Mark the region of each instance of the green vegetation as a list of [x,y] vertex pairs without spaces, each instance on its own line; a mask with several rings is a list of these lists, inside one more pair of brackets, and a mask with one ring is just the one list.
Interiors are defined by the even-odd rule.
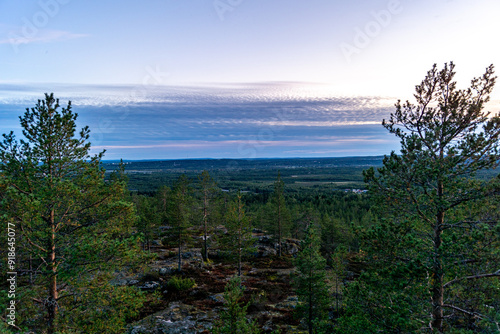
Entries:
[[170,201],[168,207],[167,216],[168,222],[173,228],[173,232],[177,239],[178,249],[178,271],[182,271],[182,247],[187,237],[187,229],[190,223],[190,211],[188,207],[189,203],[191,200],[188,187],[190,182],[185,175],[181,175],[174,185],[171,196],[169,197]]
[[199,181],[199,188],[201,207],[202,218],[203,238],[203,246],[202,255],[204,261],[208,261],[208,239],[214,219],[213,218],[216,214],[215,206],[216,206],[217,193],[219,192],[215,182],[210,175],[208,171],[204,170],[198,177]]
[[[1,178],[0,183],[0,209],[4,223],[16,231],[17,266],[10,270],[29,274],[29,278],[19,275],[17,284],[18,304],[24,306],[17,311],[17,321],[19,328],[43,330],[50,334],[70,329],[74,326],[92,332],[119,333],[128,317],[136,315],[144,300],[141,293],[131,288],[119,288],[109,284],[110,275],[114,270],[141,260],[140,239],[133,234],[134,210],[132,204],[125,200],[126,185],[119,171],[106,181],[100,163],[103,153],[90,157],[89,129],[85,127],[75,136],[77,114],[72,112],[70,103],[60,110],[59,101],[47,93],[44,100],[38,102],[35,108],[27,109],[24,116],[20,118],[25,140],[17,141],[12,133],[5,135],[0,145]],[[89,322],[88,314],[98,309],[102,311]],[[105,316],[108,321],[98,320]],[[21,257],[29,262],[21,262]]]
[[244,206],[241,195],[239,193],[235,199],[229,204],[225,220],[225,226],[228,232],[223,236],[222,243],[222,248],[226,250],[231,257],[237,259],[237,266],[238,276],[241,277],[242,271],[242,258],[250,252],[253,247],[254,241],[253,241],[251,232],[252,228],[251,222],[245,212]]
[[[274,183],[279,172],[288,192],[299,193],[312,191],[323,192],[338,190],[364,188],[362,170],[372,166],[381,166],[383,157],[352,157],[350,158],[317,158],[295,159],[255,159],[251,160],[241,159],[187,160],[161,161],[131,161],[125,162],[127,175],[129,179],[129,189],[140,194],[154,194],[162,185],[172,186],[178,177],[183,174],[194,182],[198,182],[197,176],[204,171],[208,171],[213,179],[220,188],[234,192],[238,190],[259,193],[271,193],[274,189]],[[104,162],[103,167],[110,172],[117,168],[118,162]]]
[[193,278],[184,278],[176,276],[173,276],[168,282],[168,287],[175,290],[176,291],[185,291],[193,288],[196,284]]
[[499,165],[500,116],[491,117],[482,111],[495,82],[492,66],[488,67],[484,75],[472,81],[470,88],[463,90],[456,89],[454,66],[452,62],[439,71],[435,66],[430,70],[422,83],[416,87],[416,105],[409,102],[396,104],[396,111],[383,126],[401,139],[401,155],[393,153],[384,159],[384,165],[376,174],[372,167],[364,175],[384,220],[363,232],[361,248],[366,252],[364,258],[369,264],[362,276],[349,290],[350,298],[348,317],[344,318],[346,328],[359,321],[371,331],[412,332],[426,328],[439,332],[462,329],[480,333],[498,329],[498,303],[500,296],[498,288],[500,236],[498,232],[498,209],[490,206],[492,197],[497,196],[500,189],[499,177],[485,180],[475,178],[478,171],[495,168]]
[[295,278],[295,282],[300,304],[297,309],[298,313],[306,321],[309,334],[318,333],[325,333],[327,329],[328,312],[330,300],[326,281],[326,262],[320,253],[320,246],[319,239],[312,224],[307,227],[304,239],[301,244],[301,250],[295,260],[295,264],[297,268],[297,274]]
[[239,277],[233,277],[228,283],[225,288],[224,299],[226,308],[221,312],[220,319],[215,325],[213,332],[215,334],[222,334],[224,333],[231,334],[235,333],[240,334],[258,334],[260,331],[255,322],[251,322],[246,318],[247,312],[248,304],[242,306],[240,305],[243,295],[244,287],[241,286],[241,281]]
[[401,152],[384,157],[305,159],[212,160],[154,161],[117,163],[101,161],[103,155],[89,156],[88,127],[75,136],[76,114],[48,95],[20,119],[26,139],[18,143],[11,132],[0,144],[0,213],[5,226],[15,226],[16,270],[16,327],[7,324],[10,285],[4,267],[15,241],[1,237],[10,248],[0,247],[2,265],[0,299],[0,331],[8,333],[26,332],[57,333],[146,333],[156,332],[273,333],[303,332],[316,333],[495,333],[500,331],[500,178],[495,168],[499,166],[500,117],[482,112],[495,82],[492,66],[466,90],[456,89],[452,62],[439,70],[434,66],[416,90],[416,103],[397,104],[395,113],[382,125],[401,140]]
[[290,219],[290,215],[287,207],[285,198],[284,194],[285,186],[284,182],[281,178],[281,174],[279,171],[277,178],[274,184],[274,190],[271,196],[268,204],[270,205],[271,209],[271,213],[270,217],[273,217],[274,223],[275,224],[271,224],[270,232],[276,234],[278,238],[278,256],[282,257],[282,240],[284,236],[288,236],[289,225]]

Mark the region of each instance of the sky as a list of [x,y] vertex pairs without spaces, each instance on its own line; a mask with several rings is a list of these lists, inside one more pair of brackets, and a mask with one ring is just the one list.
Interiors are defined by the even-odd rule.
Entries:
[[[13,131],[20,136],[19,116],[47,92],[52,92],[63,101],[71,100],[81,126],[90,125],[93,153],[106,148],[105,159],[242,158],[383,155],[399,148],[398,141],[379,124],[389,116],[397,100],[411,99],[415,88],[435,62],[441,67],[446,62],[455,62],[459,87],[467,87],[473,77],[480,76],[489,64],[500,64],[500,45],[496,34],[500,31],[500,2],[491,0],[363,0],[353,1],[317,0],[150,0],[141,2],[128,0],[42,0],[34,1],[0,0],[0,133]],[[500,109],[500,89],[495,89],[488,108],[495,113]]]

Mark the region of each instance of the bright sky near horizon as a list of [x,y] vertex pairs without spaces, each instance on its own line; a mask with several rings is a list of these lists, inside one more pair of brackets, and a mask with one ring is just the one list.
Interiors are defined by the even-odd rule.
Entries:
[[[53,92],[63,100],[71,99],[83,122],[93,129],[92,141],[96,149],[106,148],[108,159],[178,158],[213,157],[333,156],[385,154],[398,147],[397,142],[377,124],[392,111],[392,105],[398,99],[411,99],[414,89],[434,63],[456,62],[458,86],[466,87],[474,76],[480,76],[489,64],[500,66],[500,44],[496,41],[500,27],[500,3],[495,0],[369,0],[347,1],[317,0],[182,0],[114,1],[45,0],[33,1],[1,0],[0,8],[0,133],[19,130],[17,117],[47,92]],[[499,111],[500,87],[493,92],[490,110]]]

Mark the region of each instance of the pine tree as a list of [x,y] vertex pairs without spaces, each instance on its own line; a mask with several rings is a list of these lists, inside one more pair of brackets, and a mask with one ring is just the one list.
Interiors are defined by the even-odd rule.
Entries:
[[137,213],[138,217],[136,225],[137,227],[137,231],[144,235],[144,243],[143,248],[149,250],[150,250],[152,241],[157,235],[157,230],[161,223],[161,212],[159,209],[159,201],[157,197],[141,196],[135,195],[133,199],[137,209]]
[[270,198],[270,202],[272,209],[273,230],[277,230],[278,240],[278,256],[282,257],[282,241],[284,236],[288,234],[288,230],[290,226],[290,213],[287,208],[284,193],[284,182],[281,178],[281,174],[279,171],[277,178],[274,184],[274,190]]
[[214,203],[217,191],[218,191],[216,184],[212,177],[210,176],[209,172],[205,170],[202,174],[198,176],[200,183],[201,200],[202,204],[201,206],[202,216],[203,239],[203,243],[202,256],[204,261],[208,261],[208,241],[211,224],[210,223],[213,216],[214,207],[215,203]]
[[325,326],[328,319],[329,298],[328,287],[326,283],[326,260],[320,255],[320,240],[312,224],[310,224],[306,230],[304,239],[301,243],[301,250],[298,254],[294,264],[297,268],[297,274],[295,278],[295,283],[300,304],[297,309],[299,314],[304,318],[307,324],[309,334],[320,333],[322,328]]
[[237,259],[237,265],[238,277],[241,277],[241,270],[242,258],[244,255],[249,253],[254,243],[251,232],[252,230],[251,223],[246,215],[241,196],[241,194],[238,194],[236,200],[230,202],[226,217],[226,222],[227,234],[222,239],[222,246],[229,251],[230,256]]
[[190,182],[185,174],[182,174],[175,183],[170,195],[168,209],[168,216],[170,224],[173,226],[175,235],[176,235],[178,247],[178,272],[182,271],[182,247],[187,238],[187,229],[190,224],[190,211],[191,199],[189,186]]
[[[494,286],[500,274],[498,270],[500,239],[496,231],[499,222],[484,213],[484,206],[499,190],[499,178],[487,179],[477,177],[479,172],[499,167],[500,115],[493,116],[483,111],[496,80],[492,66],[488,67],[482,77],[473,79],[468,89],[458,89],[455,80],[455,64],[449,63],[441,71],[434,65],[420,85],[416,85],[415,104],[397,102],[395,113],[382,125],[401,140],[401,153],[386,156],[377,174],[372,168],[365,173],[365,179],[386,219],[367,231],[363,238],[363,247],[371,264],[360,283],[366,288],[375,287],[380,293],[370,296],[373,312],[386,311],[383,321],[372,321],[387,329],[413,331],[428,324],[431,330],[443,332],[456,326],[476,331],[488,326],[499,326],[488,305],[494,305],[500,296]],[[470,298],[466,292],[473,288],[483,299]],[[359,303],[367,298],[357,298]],[[412,324],[403,320],[413,320]]]
[[240,302],[243,296],[244,288],[241,284],[241,278],[234,276],[228,283],[225,288],[224,298],[226,309],[220,313],[220,318],[216,323],[212,332],[213,334],[255,334],[261,333],[254,321],[249,321],[246,317],[248,304],[241,306]]
[[[32,285],[19,287],[19,295],[27,297],[19,304],[33,312],[39,305],[45,308],[46,326],[39,323],[42,318],[33,313],[26,315],[21,308],[18,313],[21,323],[25,315],[40,331],[43,327],[51,334],[65,327],[69,309],[75,310],[72,314],[76,325],[81,316],[77,307],[85,302],[84,291],[95,292],[89,285],[97,280],[104,284],[111,278],[108,274],[140,253],[137,239],[130,237],[134,217],[132,204],[124,200],[126,186],[119,174],[110,180],[105,180],[105,171],[99,166],[104,152],[90,157],[89,128],[85,127],[75,136],[77,114],[72,112],[70,101],[66,108],[60,109],[59,101],[51,94],[45,94],[45,100],[40,100],[34,108],[28,109],[20,119],[24,137],[18,142],[12,132],[6,135],[0,145],[0,163],[1,177],[0,209],[6,222],[14,225],[24,249],[34,261],[35,270]],[[141,294],[135,294],[137,300],[135,305],[125,304],[109,308],[108,318],[112,318],[118,322],[116,326],[121,326],[124,319],[118,314],[123,306],[129,307],[132,315],[142,303]],[[97,307],[107,299],[126,290],[110,286],[106,293],[96,300],[93,307]],[[115,324],[110,324],[108,332],[116,332]]]

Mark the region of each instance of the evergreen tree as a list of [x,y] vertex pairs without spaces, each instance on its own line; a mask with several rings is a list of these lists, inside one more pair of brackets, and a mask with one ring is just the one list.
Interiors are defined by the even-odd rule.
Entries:
[[[96,297],[95,282],[109,287],[97,298],[93,299],[93,308],[99,308],[120,294],[133,295],[137,299],[131,304],[125,298],[122,304],[107,305],[107,318],[113,319],[116,323],[109,323],[106,332],[114,333],[123,329],[125,315],[133,315],[142,304],[143,299],[139,293],[127,288],[114,287],[109,285],[110,272],[131,260],[140,253],[137,239],[130,237],[134,218],[133,205],[124,200],[126,187],[119,174],[110,180],[105,180],[105,171],[99,166],[104,152],[90,157],[89,128],[85,127],[75,136],[77,114],[72,112],[70,103],[62,109],[52,94],[45,94],[45,100],[39,100],[35,107],[27,110],[20,119],[24,137],[18,142],[11,131],[0,143],[0,210],[3,220],[12,225],[20,236],[18,246],[33,259],[34,274],[29,285],[24,285],[20,280],[17,292],[21,299],[17,316],[20,323],[52,334],[67,327],[69,315],[75,320],[73,326],[78,326],[83,318],[80,306],[89,300],[84,297],[91,294]],[[45,309],[45,317],[38,316],[40,306]],[[99,331],[94,327],[89,326],[87,333]],[[24,263],[19,263],[18,271],[25,270]],[[123,308],[129,308],[128,312],[122,313]]]
[[251,322],[246,318],[248,304],[241,306],[240,302],[243,296],[244,288],[241,284],[241,278],[234,276],[228,283],[225,288],[224,298],[226,309],[220,313],[220,318],[216,323],[212,332],[215,334],[256,334],[260,333],[255,321]]
[[[420,85],[416,86],[416,104],[397,102],[395,113],[382,125],[401,140],[401,153],[386,156],[377,174],[373,168],[365,172],[365,178],[386,219],[364,233],[362,249],[368,254],[365,260],[370,264],[359,282],[350,289],[352,317],[363,318],[355,310],[363,305],[374,326],[390,332],[407,332],[427,328],[441,333],[455,327],[477,331],[498,326],[498,289],[494,288],[500,273],[498,268],[500,239],[497,231],[498,221],[481,213],[484,204],[499,191],[498,178],[488,180],[477,177],[478,172],[497,167],[500,162],[499,150],[500,117],[483,111],[495,82],[493,66],[488,67],[482,77],[473,79],[468,89],[457,89],[455,80],[454,63],[449,63],[441,71],[434,65]],[[471,289],[484,298],[474,298],[465,293]]]
[[208,241],[211,224],[210,224],[214,207],[214,201],[218,190],[215,182],[211,176],[210,176],[209,172],[205,170],[202,174],[198,176],[200,183],[201,200],[202,204],[201,206],[202,216],[203,239],[203,243],[202,256],[204,261],[208,261]]
[[143,248],[149,250],[151,247],[151,243],[156,236],[157,238],[157,230],[161,223],[161,212],[159,209],[158,197],[141,196],[137,196],[133,196],[133,200],[136,206],[137,210],[137,216],[138,216],[136,225],[137,227],[137,231],[144,235],[144,241]]
[[170,194],[168,210],[168,214],[169,222],[172,226],[177,239],[178,249],[178,271],[182,271],[182,247],[188,237],[187,230],[190,224],[190,210],[191,198],[189,192],[190,191],[189,186],[190,182],[185,174],[182,174],[177,180]]
[[279,171],[277,178],[274,184],[274,190],[272,196],[271,194],[270,202],[272,209],[272,219],[274,222],[272,230],[276,230],[278,237],[278,256],[282,257],[282,240],[285,235],[288,235],[288,230],[290,226],[290,213],[287,208],[284,193],[284,182],[281,178],[281,174]]
[[251,233],[252,229],[250,221],[246,215],[241,196],[241,194],[238,194],[236,200],[230,202],[226,217],[226,222],[227,234],[222,239],[222,247],[229,251],[230,256],[237,259],[237,263],[238,277],[241,277],[241,269],[242,257],[250,251],[253,245],[254,241]]
[[297,308],[298,312],[305,320],[307,324],[309,334],[318,333],[322,333],[328,319],[329,296],[328,289],[326,282],[326,260],[320,255],[320,240],[312,224],[310,224],[306,230],[304,239],[301,243],[301,250],[298,254],[294,264],[297,268],[297,273],[295,279],[295,283],[300,304]]

